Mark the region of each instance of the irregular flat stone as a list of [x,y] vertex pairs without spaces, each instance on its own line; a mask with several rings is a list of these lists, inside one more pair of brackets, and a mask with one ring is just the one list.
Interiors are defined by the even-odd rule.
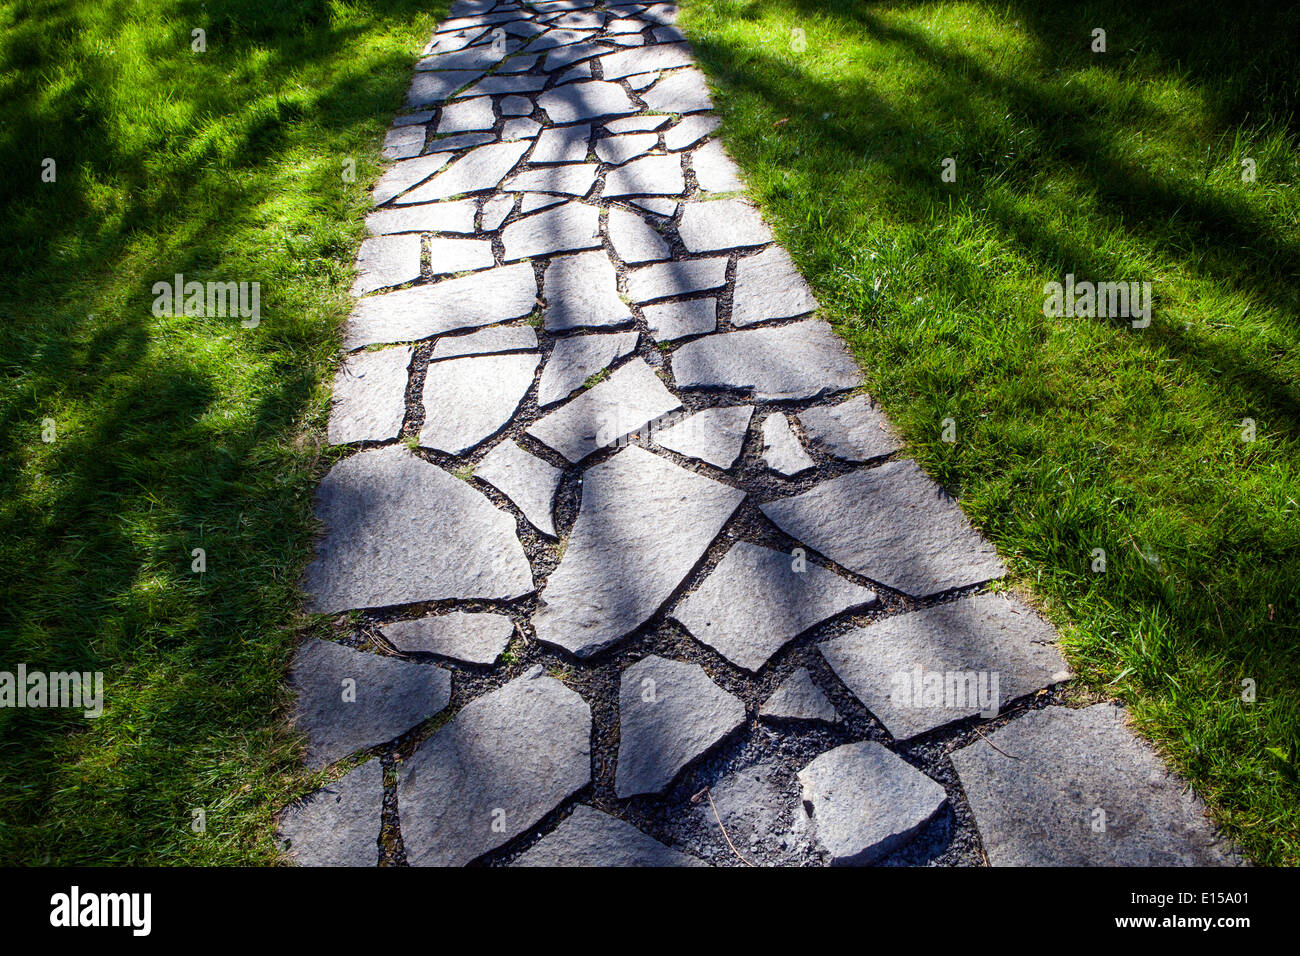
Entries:
[[616,135],[637,132],[646,132],[656,130],[670,121],[670,117],[657,115],[639,115],[605,121],[602,125],[610,133]]
[[514,865],[525,867],[665,867],[704,866],[702,861],[664,845],[626,822],[590,807],[581,805],[553,831],[520,856]]
[[641,92],[655,83],[659,77],[659,73],[649,73],[627,78],[626,82],[631,86],[634,91]]
[[521,200],[521,216],[562,203],[566,201],[564,197],[538,193],[526,193]]
[[418,236],[408,235],[393,235],[366,239],[362,242],[357,259],[357,275],[351,290],[353,296],[358,296],[384,288],[413,281],[420,277],[420,241]]
[[494,142],[497,136],[490,132],[470,132],[433,139],[425,150],[430,153],[450,152]]
[[[680,388],[710,388],[748,390],[759,400],[787,400],[809,398],[854,387],[861,382],[860,372],[841,341],[823,320],[809,320],[781,327],[750,329],[706,336],[683,345],[673,353],[672,365],[675,382]],[[726,260],[697,260],[721,262]]]
[[538,91],[545,85],[546,77],[532,74],[507,73],[490,75],[469,88],[462,94],[467,96],[513,94]]
[[720,142],[713,140],[696,149],[691,154],[692,167],[699,187],[706,192],[730,192],[742,190],[744,186],[738,169],[725,152]]
[[716,328],[716,299],[710,297],[646,306],[642,310],[648,326],[656,341],[670,341],[689,336],[713,332]]
[[741,405],[704,409],[666,428],[656,429],[653,434],[654,441],[663,447],[688,457],[697,458],[724,470],[730,468],[739,456],[753,411],[751,406]]
[[398,789],[403,841],[410,865],[457,866],[468,863],[526,831],[569,796],[591,782],[591,710],[580,696],[555,679],[544,675],[539,667],[468,704],[446,725],[421,744],[413,756],[402,764]]
[[441,338],[437,341],[432,356],[433,361],[463,356],[536,349],[538,343],[536,332],[530,325],[517,326],[501,326],[485,329],[465,335]]
[[650,655],[623,671],[620,684],[619,745],[615,784],[616,795],[620,799],[644,793],[659,793],[666,789],[682,769],[744,723],[745,704],[716,685],[700,666]]
[[646,197],[644,198],[633,198],[628,201],[634,205],[654,214],[670,218],[674,216],[677,210],[678,202],[672,199],[655,197]]
[[676,23],[678,17],[679,9],[676,4],[666,3],[655,3],[647,5],[645,10],[641,14],[641,18],[649,22],[664,25],[670,25]]
[[443,108],[438,127],[438,134],[463,133],[490,129],[494,126],[496,119],[493,109],[491,96],[479,96],[454,102]]
[[684,69],[666,75],[646,93],[641,96],[648,108],[657,112],[685,114],[713,109],[705,77],[697,69]]
[[398,197],[402,204],[432,201],[496,188],[501,181],[528,148],[529,144],[524,142],[490,144],[475,148],[454,162],[428,182]]
[[679,155],[652,155],[635,160],[612,170],[606,175],[603,196],[610,198],[637,195],[680,195],[686,188]]
[[291,683],[297,695],[291,723],[307,736],[306,761],[309,768],[317,770],[353,753],[393,739],[442,710],[450,702],[451,674],[444,669],[361,651],[339,644],[312,638],[297,649],[291,671]]
[[572,83],[552,89],[538,97],[538,102],[553,122],[558,125],[580,122],[604,116],[629,114],[638,112],[639,108],[628,96],[620,85],[610,82],[593,80]]
[[522,56],[515,56],[508,60],[496,71],[501,74],[526,72],[530,71],[540,58],[540,55],[526,55]]
[[819,720],[829,723],[839,722],[840,716],[835,707],[812,679],[806,668],[797,668],[776,690],[762,706],[759,716],[772,719],[807,720]]
[[595,152],[602,162],[613,165],[622,164],[655,148],[658,142],[658,136],[653,133],[631,133],[603,138],[595,143]]
[[518,118],[506,122],[503,126],[502,139],[505,142],[525,140],[530,140],[538,134],[541,129],[540,124],[533,120],[526,118]]
[[377,757],[362,764],[337,781],[317,790],[303,801],[286,809],[277,828],[276,845],[295,863],[302,866],[360,867],[378,865],[379,841],[384,796],[383,773]]
[[697,114],[684,117],[663,135],[666,148],[673,151],[684,149],[692,146],[702,138],[714,132],[720,125],[720,119],[712,115]]
[[560,470],[524,450],[513,441],[505,441],[494,448],[475,469],[475,476],[490,484],[511,500],[538,531],[552,538],[556,537],[553,515],[553,503],[562,474]]
[[[591,43],[579,43],[551,50],[547,55],[544,65],[544,71],[552,72],[570,65],[610,52],[613,48],[605,44]],[[590,66],[587,71],[590,75]]]
[[659,609],[695,565],[742,500],[745,493],[679,467],[636,446],[630,446],[585,474],[581,509],[564,556],[542,592],[543,606],[532,618],[538,639],[587,658],[636,629]]
[[632,264],[663,260],[670,257],[669,247],[660,235],[641,216],[613,206],[608,212],[607,231],[615,251],[625,263]]
[[615,326],[633,321],[632,313],[617,293],[617,277],[612,262],[603,250],[558,257],[548,263],[543,280],[543,297],[546,303],[544,314],[545,327],[551,331],[569,330],[578,328]]
[[412,348],[392,348],[358,353],[347,356],[335,376],[328,430],[328,441],[334,445],[363,441],[384,441],[398,436],[405,416],[405,394]]
[[449,154],[436,153],[427,156],[396,162],[377,181],[372,192],[372,199],[375,206],[381,205],[413,186],[433,175],[445,166],[451,157]]
[[622,333],[598,335],[580,335],[563,338],[557,341],[547,362],[540,381],[537,400],[540,407],[545,407],[566,398],[592,375],[607,367],[610,363],[632,352],[635,348],[639,336],[636,331]]
[[867,395],[859,395],[837,405],[812,408],[798,414],[798,418],[809,440],[836,458],[853,462],[862,462],[898,451],[903,446],[884,415]]
[[309,612],[320,613],[450,599],[513,599],[533,590],[530,566],[515,533],[515,522],[467,483],[422,460],[398,444],[361,452],[333,465],[317,491],[317,512],[326,533],[303,577]]
[[640,33],[647,25],[641,21],[633,19],[619,19],[609,22],[606,28],[607,32],[612,35]]
[[573,126],[553,127],[543,130],[540,134],[529,160],[531,164],[565,163],[582,162],[587,158],[591,136],[591,126],[587,124]]
[[680,406],[678,401],[642,359],[633,358],[603,381],[547,415],[527,429],[527,433],[575,464],[601,448],[611,445]]
[[902,740],[978,713],[993,717],[1003,705],[1070,676],[1056,645],[1057,633],[1027,605],[993,593],[967,596],[950,603],[889,617],[817,645],[819,650],[843,683],[886,727],[896,739]]
[[946,793],[941,786],[878,743],[869,741],[842,745],[815,758],[798,775],[805,803],[812,806],[812,818],[819,843],[830,853],[832,865],[867,865],[907,844],[946,802]]
[[600,245],[598,207],[573,201],[512,222],[502,232],[505,253],[504,258],[508,261],[560,252],[594,248]]
[[433,111],[425,110],[394,117],[393,126],[396,127],[427,124],[432,120],[434,115]]
[[532,114],[534,106],[530,98],[514,95],[503,98],[501,105],[501,111],[503,116],[511,117],[516,116],[528,116]]
[[622,47],[631,47],[644,45],[645,41],[643,36],[626,34],[622,35],[612,36],[608,38],[610,42]]
[[420,156],[423,151],[426,134],[426,129],[421,126],[406,126],[392,129],[387,132],[384,139],[382,153],[386,159],[402,159]]
[[[875,603],[876,594],[812,563],[798,562],[789,554],[741,541],[736,542],[696,591],[672,611],[672,616],[688,629],[693,636],[745,670],[756,671],[790,641],[824,621],[848,609]],[[736,595],[746,595],[743,601],[736,600]]]
[[[689,252],[708,252],[764,244],[772,241],[773,236],[756,209],[746,201],[738,199],[722,199],[710,201],[684,203],[678,230],[683,242]],[[742,259],[741,263],[748,263],[751,259]]]
[[593,75],[591,69],[590,62],[582,62],[573,67],[557,79],[556,84],[558,86],[585,79],[591,79]]
[[470,234],[474,232],[474,221],[475,205],[470,199],[457,201],[387,208],[368,214],[365,221],[368,231],[373,235],[398,233],[443,232]]
[[486,240],[432,237],[426,241],[430,254],[430,271],[433,276],[444,275],[489,268],[495,264],[490,242]]
[[483,231],[496,231],[504,220],[509,214],[515,201],[513,196],[500,196],[485,200],[482,211],[481,221]]
[[1215,833],[1201,802],[1124,723],[1124,711],[1104,702],[1080,709],[1053,706],[1027,712],[1000,729],[951,755],[981,836],[989,862],[994,866],[1220,866],[1236,863],[1234,850]]
[[506,55],[505,48],[493,49],[492,44],[462,48],[454,52],[437,53],[424,58],[417,62],[415,69],[421,71],[457,70],[481,73],[496,66]]
[[816,310],[818,304],[787,252],[777,245],[758,254],[740,259],[737,265],[731,324],[741,327],[772,319],[794,317]]
[[786,533],[852,571],[918,598],[999,577],[1006,572],[993,547],[969,524],[959,507],[910,460],[897,460],[872,469],[860,470],[823,482],[801,495],[765,503],[759,508]]
[[592,39],[595,35],[594,31],[579,31],[554,29],[538,36],[525,47],[529,53],[539,52],[561,46],[573,44]]
[[685,44],[655,44],[653,45],[607,55],[600,58],[603,76],[607,81],[648,72],[692,65],[692,59],[689,47]]
[[416,72],[406,98],[407,107],[415,108],[440,104],[458,90],[483,76],[484,70],[454,70],[439,72]]
[[670,262],[642,267],[630,271],[626,279],[628,296],[639,303],[651,302],[660,299],[718,288],[724,285],[727,262],[725,256],[707,259]]
[[461,277],[367,298],[358,303],[347,325],[344,347],[349,350],[372,344],[417,340],[433,335],[507,321],[527,315],[536,307],[536,282],[530,265],[522,264],[496,268]]
[[383,635],[402,653],[418,652],[435,654],[472,664],[487,665],[494,664],[507,647],[514,633],[514,623],[504,614],[453,611],[444,614],[394,622],[382,628]]
[[597,164],[573,164],[548,166],[519,173],[506,182],[502,189],[506,191],[530,191],[566,194],[581,197],[588,193],[595,181],[598,169]]
[[785,415],[779,412],[773,412],[765,420],[762,427],[763,446],[762,455],[769,469],[786,476],[793,476],[815,467],[815,462],[804,450],[792,429]]
[[532,383],[540,359],[539,355],[523,353],[459,358],[431,364],[427,368],[423,391],[425,419],[419,435],[420,446],[457,455],[469,450],[500,429],[507,423]]
[[471,45],[477,39],[484,36],[487,32],[486,28],[479,27],[447,33],[440,33],[434,42],[429,45],[423,52],[429,55],[454,52],[461,50]]

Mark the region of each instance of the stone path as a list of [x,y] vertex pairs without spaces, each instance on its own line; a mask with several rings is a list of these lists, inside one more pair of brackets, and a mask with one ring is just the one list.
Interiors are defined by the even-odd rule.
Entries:
[[1106,703],[1071,710],[1055,631],[1020,599],[989,590],[1005,570],[995,551],[902,449],[796,267],[744,193],[739,173],[719,142],[708,88],[666,2],[457,0],[417,65],[406,106],[383,143],[390,165],[375,187],[329,423],[329,440],[351,450],[322,480],[317,505],[325,530],[305,579],[309,610],[335,615],[337,640],[308,642],[291,669],[308,761],[333,781],[283,812],[278,839],[288,858],[311,865],[1090,864],[1231,862],[1196,802]]

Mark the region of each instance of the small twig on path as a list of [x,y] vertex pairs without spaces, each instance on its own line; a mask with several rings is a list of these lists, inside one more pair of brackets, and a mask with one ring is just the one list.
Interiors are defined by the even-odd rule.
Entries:
[[721,820],[711,795],[710,789],[706,786],[700,791],[691,797],[691,803],[698,803],[699,799],[701,795],[707,796],[716,820],[724,838],[732,851],[746,866],[754,867],[754,864],[747,860],[738,850],[732,842]]

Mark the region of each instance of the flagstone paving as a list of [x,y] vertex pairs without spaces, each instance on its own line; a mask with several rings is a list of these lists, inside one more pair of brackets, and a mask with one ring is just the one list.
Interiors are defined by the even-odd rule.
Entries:
[[303,580],[307,611],[331,617],[292,661],[293,724],[327,783],[283,810],[277,845],[303,865],[668,865],[1230,863],[1200,807],[1108,705],[1070,709],[1056,631],[1019,596],[992,593],[1007,567],[950,497],[908,458],[794,261],[775,241],[721,142],[710,91],[668,2],[456,0],[415,64],[407,105],[382,144],[389,165],[374,187],[327,433],[338,454],[317,491],[321,536]]

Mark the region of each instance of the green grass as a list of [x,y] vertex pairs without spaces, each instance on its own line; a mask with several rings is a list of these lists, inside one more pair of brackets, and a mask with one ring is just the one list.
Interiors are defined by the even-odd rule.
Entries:
[[[716,90],[726,144],[748,176],[751,190],[866,370],[869,384],[930,474],[961,493],[966,511],[997,544],[1014,574],[1063,630],[1069,659],[1089,688],[1130,702],[1138,726],[1207,799],[1220,823],[1262,864],[1300,864],[1300,795],[1295,768],[1300,725],[1300,292],[1300,76],[1294,64],[1300,9],[1294,3],[922,2],[687,0],[683,23]],[[1153,323],[1138,330],[1119,320],[1043,317],[1043,286],[1068,274],[1091,280],[1148,280],[1154,284]],[[1090,51],[1094,27],[1106,29],[1108,53]],[[956,159],[956,182],[940,179],[945,157]],[[1096,548],[1107,552],[1105,573],[1090,571]],[[1244,158],[1256,161],[1256,182],[1242,182]],[[1257,702],[1240,699],[1245,679],[1256,682]],[[1241,440],[1246,418],[1256,421],[1255,441]],[[947,417],[956,423],[956,442],[942,440]]]
[[[447,3],[229,0],[206,5],[180,0],[0,0],[0,173],[5,184],[0,230],[5,272],[0,299],[0,669],[99,670],[105,674],[106,707],[98,721],[55,711],[0,710],[0,863],[259,863],[271,861],[270,815],[313,782],[300,768],[299,744],[282,730],[284,666],[303,627],[296,582],[310,551],[312,489],[325,463],[321,449],[326,392],[365,204],[386,122],[401,103],[414,58]],[[190,279],[261,283],[261,324],[250,330],[233,318],[154,318],[151,285],[180,272]],[[193,548],[206,549],[207,572],[191,574]],[[191,833],[192,810],[206,811],[206,834]],[[207,52],[190,50],[194,28],[206,30]],[[56,159],[56,181],[40,180],[45,157]],[[43,420],[54,420],[55,441],[42,442]],[[342,176],[348,159],[356,162],[355,182]]]

